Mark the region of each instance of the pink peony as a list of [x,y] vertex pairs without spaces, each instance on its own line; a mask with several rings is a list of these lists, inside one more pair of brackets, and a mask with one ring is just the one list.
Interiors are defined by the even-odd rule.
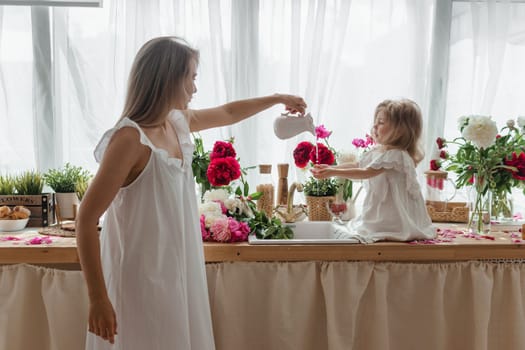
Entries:
[[354,138],[352,141],[352,144],[357,148],[365,148],[366,146],[366,141],[363,139],[358,138]]
[[214,240],[220,242],[229,242],[231,238],[231,233],[229,229],[229,218],[218,218],[218,219],[214,221],[210,228],[210,231]]
[[320,125],[316,127],[315,128],[316,137],[319,139],[324,139],[329,137],[330,136],[332,132],[327,130],[324,126],[325,125]]
[[246,241],[248,237],[250,230],[249,226],[244,222],[239,222],[232,218],[229,218],[229,229],[231,233],[231,242],[237,242]]
[[365,145],[366,147],[371,146],[375,144],[375,142],[372,137],[371,135],[367,134],[366,135],[366,143]]
[[201,215],[200,218],[200,225],[202,238],[205,242],[206,241],[210,239],[210,233],[206,228],[206,220],[205,215]]

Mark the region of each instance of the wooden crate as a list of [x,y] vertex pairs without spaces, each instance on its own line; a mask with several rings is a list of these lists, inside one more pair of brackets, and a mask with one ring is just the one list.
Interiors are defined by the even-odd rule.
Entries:
[[0,206],[6,205],[10,207],[19,205],[27,207],[32,212],[27,227],[43,227],[51,225],[56,222],[55,215],[55,202],[54,193],[44,193],[40,195],[0,195]]
[[469,209],[466,202],[453,202],[431,201],[426,201],[426,207],[429,215],[433,222],[448,222],[467,223],[469,219]]

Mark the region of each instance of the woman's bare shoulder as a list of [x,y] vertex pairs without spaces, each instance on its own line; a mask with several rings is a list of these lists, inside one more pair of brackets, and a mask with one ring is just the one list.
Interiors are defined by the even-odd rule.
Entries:
[[140,137],[141,138],[139,130],[133,127],[123,127],[115,131],[115,132],[112,136],[110,141],[108,145],[108,151],[114,156],[120,157],[126,155],[129,157],[134,158],[133,155],[137,158],[143,155],[144,151],[148,147],[141,143]]

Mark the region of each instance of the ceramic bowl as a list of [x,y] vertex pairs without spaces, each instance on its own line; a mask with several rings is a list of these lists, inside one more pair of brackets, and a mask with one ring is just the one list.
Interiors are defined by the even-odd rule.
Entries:
[[27,219],[18,219],[14,220],[4,219],[0,219],[0,233],[1,231],[8,232],[13,231],[17,231],[21,230],[25,228],[29,220],[29,218],[25,218]]

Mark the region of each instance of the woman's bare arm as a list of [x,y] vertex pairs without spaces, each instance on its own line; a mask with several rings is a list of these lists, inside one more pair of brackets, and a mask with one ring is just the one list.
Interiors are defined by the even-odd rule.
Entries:
[[290,108],[304,114],[306,107],[305,101],[300,97],[291,95],[279,94],[275,94],[270,96],[241,100],[232,102],[213,108],[197,110],[190,110],[186,111],[189,120],[190,130],[193,132],[211,128],[229,125],[236,123],[267,109],[277,104],[281,103]]
[[116,317],[108,297],[103,275],[100,256],[100,247],[97,226],[97,222],[126,181],[133,168],[144,154],[144,147],[139,141],[138,131],[131,128],[124,128],[117,131],[108,145],[98,171],[83,198],[81,207],[76,221],[77,243],[80,262],[87,284],[90,306],[89,331],[94,333],[113,343],[116,332]]

